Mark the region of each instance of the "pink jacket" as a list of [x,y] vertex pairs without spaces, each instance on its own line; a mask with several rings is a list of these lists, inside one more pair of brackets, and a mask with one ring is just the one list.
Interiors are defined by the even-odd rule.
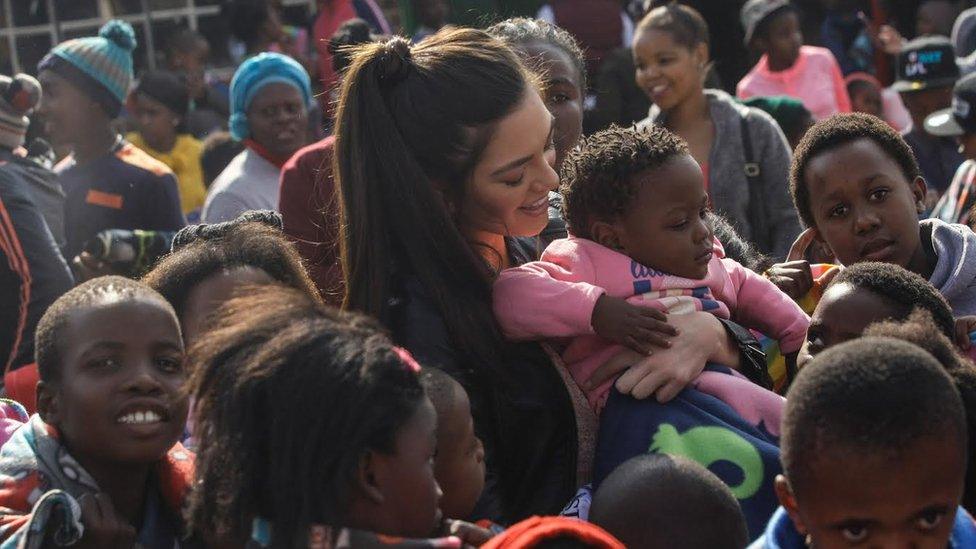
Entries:
[[828,49],[811,46],[802,46],[797,60],[792,67],[784,71],[776,72],[769,71],[768,56],[764,55],[746,76],[737,85],[737,96],[742,99],[758,96],[774,96],[785,95],[800,99],[817,121],[833,114],[851,112],[851,105],[842,73],[832,53]]
[[[672,314],[706,311],[757,330],[778,340],[784,354],[799,351],[810,319],[797,304],[765,278],[724,257],[724,251],[717,240],[706,278],[702,280],[685,279],[644,267],[627,256],[588,240],[570,236],[551,243],[543,253],[541,260],[503,271],[494,285],[493,294],[495,316],[506,336],[513,339],[565,338],[569,340],[561,355],[574,379],[580,385],[602,364],[622,349],[596,335],[591,324],[592,311],[598,298],[603,294],[626,299],[633,304],[654,307]],[[614,381],[609,381],[586,393],[591,405],[597,410],[602,409]]]

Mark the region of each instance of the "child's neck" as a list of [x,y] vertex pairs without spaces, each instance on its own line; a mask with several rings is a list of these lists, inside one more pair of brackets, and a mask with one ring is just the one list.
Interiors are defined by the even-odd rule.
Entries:
[[162,139],[150,141],[144,134],[142,136],[148,146],[154,150],[163,153],[167,153],[171,152],[175,145],[178,135],[174,132],[173,134],[165,136]]
[[920,238],[919,243],[914,253],[905,268],[921,276],[927,280],[929,280],[934,272],[936,259],[927,235],[923,234],[920,228]]
[[78,164],[83,164],[96,159],[108,153],[116,143],[119,135],[112,129],[110,125],[106,125],[93,130],[77,142],[73,144],[73,152],[75,159]]
[[102,492],[108,495],[117,514],[128,523],[138,529],[142,522],[149,479],[153,466],[149,464],[137,465],[101,462],[84,459],[75,455],[78,462],[93,478]]

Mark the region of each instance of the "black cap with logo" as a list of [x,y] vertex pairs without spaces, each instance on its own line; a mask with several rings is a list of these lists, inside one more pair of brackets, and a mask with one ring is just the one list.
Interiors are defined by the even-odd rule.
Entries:
[[937,111],[928,116],[925,120],[925,130],[932,135],[941,136],[958,136],[972,133],[976,133],[976,72],[959,80],[953,90],[952,108]]
[[960,75],[951,41],[947,38],[939,36],[931,36],[916,39],[906,43],[898,57],[897,70],[897,80],[892,87],[895,91],[906,93],[935,88],[948,87],[953,85]]

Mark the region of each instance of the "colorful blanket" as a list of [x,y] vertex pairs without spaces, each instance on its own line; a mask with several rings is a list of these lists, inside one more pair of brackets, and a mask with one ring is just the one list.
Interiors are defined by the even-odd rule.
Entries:
[[602,414],[594,466],[594,483],[595,489],[619,465],[630,458],[645,453],[663,453],[685,456],[708,468],[729,486],[743,509],[752,539],[759,536],[778,505],[773,486],[774,478],[782,471],[779,459],[779,428],[785,399],[754,384],[727,367],[708,366],[699,378],[670,402],[662,405],[653,399],[638,400],[614,390]]
[[[80,540],[85,530],[80,520],[80,508],[77,502],[83,495],[101,491],[94,479],[78,463],[61,443],[55,428],[44,423],[37,414],[17,429],[0,449],[0,549],[27,548],[40,547],[46,534],[50,533],[58,545],[69,545]],[[168,516],[179,517],[180,508],[191,484],[193,473],[193,455],[177,443],[155,469],[155,489]],[[143,524],[159,524],[153,517],[147,517]],[[145,532],[140,532],[140,542],[146,541]],[[172,539],[168,547],[174,547]]]

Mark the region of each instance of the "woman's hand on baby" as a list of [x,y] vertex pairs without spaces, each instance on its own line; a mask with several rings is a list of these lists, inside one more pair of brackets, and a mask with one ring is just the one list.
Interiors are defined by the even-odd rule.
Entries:
[[84,534],[82,538],[74,547],[83,548],[109,548],[130,549],[134,547],[136,539],[136,529],[117,514],[109,496],[103,493],[83,495],[79,500],[81,511],[81,521],[84,526]]
[[669,337],[677,336],[680,332],[669,323],[666,315],[657,309],[632,305],[625,300],[604,294],[597,301],[594,307],[591,319],[592,326],[597,335],[614,342],[625,346],[643,355],[651,355],[654,347],[666,349],[672,346]]
[[636,398],[643,399],[654,395],[659,402],[669,402],[700,374],[707,362],[712,361],[733,366],[738,357],[734,352],[727,349],[725,330],[717,318],[709,313],[698,312],[688,314],[667,316],[668,322],[680,330],[683,336],[675,338],[671,347],[646,357],[628,350],[620,353],[599,367],[584,384],[584,390],[596,387],[623,372],[616,382],[616,387],[621,393],[630,394]]

